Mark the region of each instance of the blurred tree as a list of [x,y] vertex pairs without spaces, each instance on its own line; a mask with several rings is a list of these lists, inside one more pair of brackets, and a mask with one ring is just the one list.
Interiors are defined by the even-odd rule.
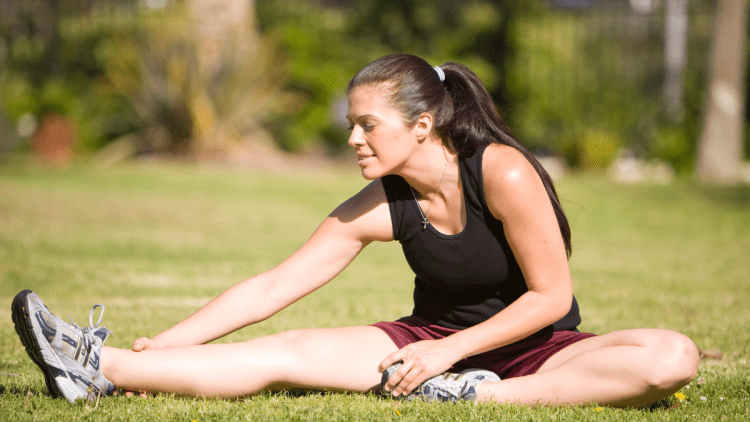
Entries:
[[110,138],[132,129],[132,114],[127,112],[127,102],[101,90],[107,41],[111,33],[129,32],[131,21],[112,21],[104,23],[96,18],[92,2],[76,2],[61,0],[0,0],[0,100],[7,117],[20,129],[19,134],[24,138],[33,139],[39,122],[60,122],[59,118],[45,119],[49,115],[61,116],[73,124],[77,150],[88,150],[98,148]]
[[703,133],[699,144],[696,170],[698,178],[703,181],[724,184],[736,183],[739,179],[739,170],[742,157],[743,133],[744,126],[743,117],[745,104],[743,84],[745,80],[748,7],[747,0],[720,0],[719,4],[712,51],[710,81]]
[[488,87],[495,102],[504,110],[510,103],[506,78],[508,61],[515,49],[510,29],[516,14],[528,12],[531,7],[525,1],[511,0],[501,2],[474,0],[459,2],[451,0],[404,0],[397,2],[385,0],[362,1],[357,3],[358,7],[352,25],[352,30],[360,34],[368,34],[364,42],[383,45],[392,52],[407,52],[424,57],[446,60],[459,60],[470,66],[474,65]]
[[[195,48],[196,60],[189,101],[193,119],[191,151],[198,156],[207,157],[226,154],[231,148],[238,147],[242,137],[248,142],[251,135],[257,143],[261,137],[265,141],[265,137],[256,116],[252,116],[247,108],[251,103],[264,104],[267,99],[259,95],[265,87],[244,85],[242,81],[236,79],[238,70],[245,77],[250,77],[245,68],[271,69],[264,66],[258,50],[264,48],[256,31],[254,0],[188,0],[189,17],[196,42]],[[272,80],[253,75],[252,85],[269,84]],[[228,86],[219,82],[228,78],[235,79]],[[240,113],[244,114],[244,122],[237,122]],[[246,89],[237,95],[240,86]],[[241,103],[244,108],[238,109]]]
[[[663,45],[669,51],[669,18],[656,5],[648,11],[632,12],[627,2],[571,1],[411,0],[215,0],[0,0],[0,106],[13,126],[30,139],[34,128],[48,112],[67,116],[74,124],[79,149],[94,150],[117,138],[120,153],[159,151],[197,156],[223,155],[223,151],[249,145],[276,145],[286,150],[302,152],[318,149],[334,153],[346,147],[344,91],[349,78],[365,64],[385,54],[404,52],[419,55],[434,64],[457,60],[473,69],[487,86],[507,122],[519,138],[537,151],[565,154],[573,164],[603,166],[619,146],[630,146],[644,157],[666,159],[678,168],[694,169],[695,143],[703,107],[703,52],[712,0],[690,1],[687,63],[679,83],[680,71],[661,54]],[[660,102],[673,89],[682,87],[682,119],[675,122]],[[587,6],[574,10],[561,8],[563,3]],[[703,14],[693,15],[696,4]],[[684,6],[685,0],[669,0]]]
[[[705,53],[709,47],[712,16],[712,2],[699,0],[684,3],[680,0],[670,0],[680,6],[688,5],[689,32],[682,18],[674,19],[663,7],[667,2],[609,2],[593,1],[579,2],[560,0],[547,2],[528,2],[536,5],[516,14],[511,30],[515,49],[510,61],[507,86],[513,102],[509,123],[519,137],[534,149],[562,155],[574,166],[607,166],[617,149],[626,148],[639,159],[656,159],[666,161],[679,171],[691,171],[694,166],[695,148],[704,103]],[[678,17],[685,11],[678,8]]]
[[256,146],[265,149],[273,142],[262,126],[264,120],[283,111],[289,102],[282,98],[278,89],[282,72],[278,70],[277,49],[256,34],[254,16],[245,1],[225,0],[220,2],[192,1],[186,4],[173,4],[161,10],[143,11],[138,15],[139,31],[134,35],[111,38],[112,50],[118,52],[106,62],[108,84],[114,93],[127,98],[138,117],[139,128],[119,138],[102,153],[102,161],[109,163],[134,153],[157,152],[202,159],[223,160],[247,153]]
[[[224,156],[249,144],[273,144],[270,135],[263,128],[263,120],[274,114],[284,113],[291,102],[276,95],[283,73],[279,68],[276,48],[257,35],[253,4],[243,0],[202,1],[134,0],[111,0],[100,2],[69,0],[0,0],[0,108],[31,142],[65,132],[69,142],[75,138],[78,150],[91,151],[113,143],[104,153],[107,162],[141,152],[159,152],[199,157]],[[43,130],[46,122],[67,130]],[[69,123],[62,123],[59,117],[45,118],[49,114],[61,116]]]
[[346,140],[346,128],[336,124],[336,105],[340,103],[345,84],[371,51],[364,48],[348,35],[346,25],[349,9],[336,7],[323,7],[315,2],[298,0],[257,0],[257,10],[261,33],[279,46],[280,52],[278,63],[284,76],[283,89],[291,100],[286,108],[288,112],[275,115],[264,124],[273,134],[280,147],[288,151],[300,152],[320,148],[335,152],[344,147]]
[[512,14],[524,3],[519,0],[497,2],[485,0],[468,0],[462,3],[446,0],[405,0],[397,2],[383,0],[363,1],[258,0],[258,14],[262,32],[278,40],[287,58],[285,65],[289,75],[285,88],[300,99],[298,114],[280,117],[270,126],[285,149],[299,151],[314,145],[321,145],[329,151],[335,152],[346,147],[347,132],[335,122],[341,119],[340,105],[349,79],[370,61],[390,53],[411,53],[424,58],[435,65],[448,61],[458,61],[472,68],[484,82],[497,102],[502,105],[508,102],[505,74],[505,59],[512,49],[507,33]]

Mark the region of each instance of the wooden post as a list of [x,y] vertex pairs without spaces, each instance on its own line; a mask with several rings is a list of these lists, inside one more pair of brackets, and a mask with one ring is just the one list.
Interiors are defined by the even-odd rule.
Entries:
[[748,0],[719,0],[712,51],[709,90],[703,132],[699,143],[696,167],[696,176],[700,181],[719,184],[733,184],[740,180],[739,170],[742,157],[744,108],[745,104],[745,68],[747,52],[746,45]]
[[665,77],[663,88],[663,99],[667,115],[674,121],[681,121],[684,113],[682,101],[683,93],[684,73],[687,61],[688,41],[688,0],[667,0],[665,7],[665,26],[664,49]]

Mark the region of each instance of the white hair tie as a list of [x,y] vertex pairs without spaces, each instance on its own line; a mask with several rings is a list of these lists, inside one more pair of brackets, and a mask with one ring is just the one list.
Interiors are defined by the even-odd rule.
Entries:
[[441,82],[444,82],[445,80],[445,74],[443,70],[438,66],[434,66],[433,68],[434,68],[438,75]]

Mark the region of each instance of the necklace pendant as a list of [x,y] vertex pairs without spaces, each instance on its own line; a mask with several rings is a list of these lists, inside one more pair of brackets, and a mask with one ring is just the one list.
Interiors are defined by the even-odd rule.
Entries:
[[427,225],[429,222],[426,218],[422,221],[423,225],[423,230],[426,229]]

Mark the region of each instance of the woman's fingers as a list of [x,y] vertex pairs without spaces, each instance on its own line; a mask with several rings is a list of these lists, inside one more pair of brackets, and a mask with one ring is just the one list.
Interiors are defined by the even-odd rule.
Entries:
[[404,351],[405,350],[401,349],[394,352],[389,355],[379,364],[377,369],[379,373],[381,373],[391,366],[397,363],[404,363]]
[[408,374],[410,366],[407,365],[402,359],[394,363],[400,363],[401,365],[396,371],[391,374],[383,388],[387,391],[393,391],[395,386],[398,385],[405,375]]
[[158,344],[153,340],[145,337],[142,337],[135,340],[132,349],[135,352],[139,352],[145,350],[152,349],[152,350],[160,348]]
[[416,359],[404,361],[400,360],[394,363],[401,363],[401,366],[394,372],[393,372],[384,386],[385,391],[391,391],[392,396],[398,396],[402,394],[407,394],[419,386],[428,376],[420,364],[419,366],[414,364],[420,360],[417,357]]
[[147,393],[143,392],[136,392],[129,390],[115,390],[112,394],[116,396],[121,394],[125,396],[126,397],[135,397],[136,395],[141,398],[146,398],[148,397]]
[[428,378],[430,377],[430,373],[419,363],[417,363],[408,367],[408,370],[398,382],[394,386],[392,392],[393,396],[405,395],[409,394]]
[[405,386],[402,391],[401,390],[399,394],[407,395],[418,388],[422,383],[431,377],[426,372],[422,371],[410,382],[407,385],[405,381],[400,384]]
[[378,369],[383,371],[395,362],[402,361],[402,366],[392,374],[384,386],[385,391],[391,391],[392,395],[397,396],[410,393],[426,380],[434,376],[442,374],[458,360],[450,356],[455,352],[452,348],[437,340],[427,340],[411,344],[393,353],[381,362]]
[[147,347],[147,338],[139,338],[134,341],[132,349],[135,352],[139,352],[146,349]]
[[143,392],[139,392],[127,391],[125,393],[126,397],[135,397],[136,395],[141,398],[148,398],[147,393]]

